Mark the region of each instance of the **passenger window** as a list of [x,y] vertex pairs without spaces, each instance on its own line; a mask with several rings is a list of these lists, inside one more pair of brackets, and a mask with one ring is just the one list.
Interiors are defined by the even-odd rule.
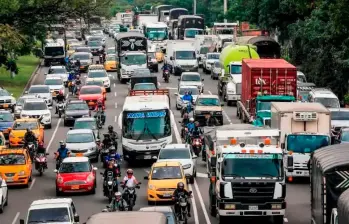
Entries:
[[73,212],[73,216],[77,215],[77,211],[76,211],[74,203],[72,201],[71,206]]
[[69,208],[70,221],[73,222],[74,220],[74,214],[72,210],[72,207]]

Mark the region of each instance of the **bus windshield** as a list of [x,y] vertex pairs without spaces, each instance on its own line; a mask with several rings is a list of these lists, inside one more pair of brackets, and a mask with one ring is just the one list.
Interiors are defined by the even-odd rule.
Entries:
[[149,41],[150,40],[159,40],[159,41],[163,40],[167,38],[167,29],[165,28],[147,28],[147,33]]
[[287,150],[296,153],[310,153],[316,150],[317,149],[327,146],[330,144],[330,140],[329,136],[323,135],[288,135],[287,138]]
[[171,125],[170,114],[168,108],[163,110],[143,111],[125,111],[123,114],[123,137],[128,139],[141,140],[146,140],[157,139],[170,136],[171,134]]

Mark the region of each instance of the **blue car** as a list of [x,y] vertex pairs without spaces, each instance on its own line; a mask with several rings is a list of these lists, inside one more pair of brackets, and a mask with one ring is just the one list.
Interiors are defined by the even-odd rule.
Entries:
[[8,140],[9,136],[9,133],[8,128],[12,127],[14,120],[13,116],[10,111],[2,110],[0,110],[0,131],[3,132],[4,135],[6,140]]

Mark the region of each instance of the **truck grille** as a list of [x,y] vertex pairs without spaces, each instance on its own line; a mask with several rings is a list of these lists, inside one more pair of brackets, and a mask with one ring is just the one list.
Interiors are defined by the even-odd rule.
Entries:
[[241,83],[237,83],[236,86],[236,92],[237,94],[241,94],[242,90]]
[[275,186],[275,183],[271,183],[259,182],[255,183],[247,182],[244,182],[240,183],[232,183],[232,188],[234,200],[235,199],[243,201],[251,201],[256,202],[263,201],[271,199],[273,199]]
[[184,65],[180,67],[184,70],[190,70],[194,67],[190,65]]
[[0,104],[9,103],[11,103],[11,99],[6,99],[8,100],[0,100]]
[[308,170],[308,164],[306,163],[294,163],[293,165],[295,170]]
[[6,178],[7,177],[11,177],[15,176],[15,173],[5,173]]

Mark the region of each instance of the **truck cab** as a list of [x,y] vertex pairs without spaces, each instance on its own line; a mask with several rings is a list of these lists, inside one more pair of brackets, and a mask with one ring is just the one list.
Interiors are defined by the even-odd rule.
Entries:
[[227,65],[229,73],[229,76],[225,75],[225,73],[220,82],[227,82],[223,85],[222,92],[224,101],[226,101],[229,107],[230,106],[237,103],[237,101],[241,99],[241,87],[242,73],[241,75],[242,67],[241,69],[242,63],[240,62],[231,62]]
[[283,152],[278,146],[279,130],[275,129],[266,129],[263,128],[254,130],[250,129],[235,131],[232,137],[226,138],[226,143],[217,147],[217,151],[216,164],[212,167],[210,188],[209,189],[209,206],[211,215],[215,216],[219,214],[220,223],[225,223],[227,218],[244,218],[247,216],[272,217],[275,224],[280,224],[284,222],[284,218],[286,206],[285,198],[286,194],[285,175],[283,165]]

